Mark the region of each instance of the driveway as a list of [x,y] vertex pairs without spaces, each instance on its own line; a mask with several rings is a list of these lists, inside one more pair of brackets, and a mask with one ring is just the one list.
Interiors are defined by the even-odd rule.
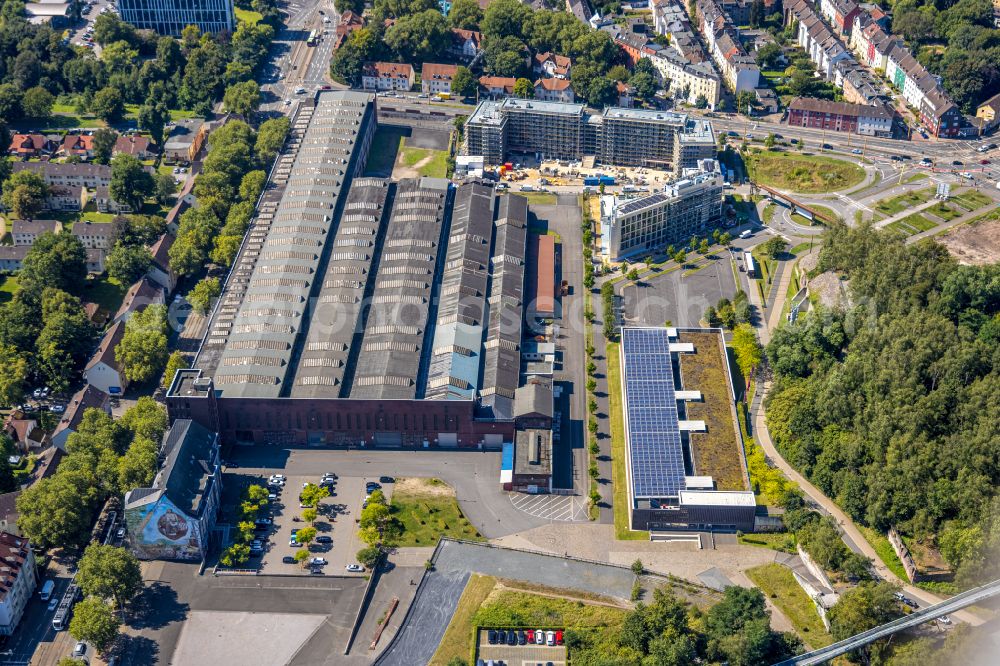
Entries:
[[251,447],[235,447],[229,458],[240,465],[238,472],[263,476],[279,472],[291,477],[316,475],[328,470],[335,471],[342,477],[377,478],[381,475],[441,479],[454,488],[463,513],[486,538],[495,538],[544,525],[550,521],[517,510],[499,486],[500,453],[471,450],[419,450],[415,451],[369,450],[289,449],[272,446]]

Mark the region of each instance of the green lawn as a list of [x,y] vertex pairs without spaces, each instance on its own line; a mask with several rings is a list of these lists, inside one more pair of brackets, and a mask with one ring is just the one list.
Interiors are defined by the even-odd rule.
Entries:
[[88,221],[94,223],[111,223],[116,216],[113,214],[107,213],[103,213],[95,211],[86,210],[79,215],[81,220]]
[[824,156],[774,151],[763,151],[749,156],[748,160],[753,180],[764,185],[804,193],[819,193],[841,190],[857,185],[863,181],[865,174],[864,169],[857,165],[843,160]]
[[12,123],[12,128],[17,129],[23,129],[27,128],[53,130],[77,128],[98,128],[107,126],[102,120],[92,116],[82,116],[71,112],[66,114],[56,113],[46,119],[28,119]]
[[495,578],[478,574],[472,574],[459,601],[455,611],[438,647],[428,666],[445,666],[455,657],[468,659],[474,646],[473,618],[497,583]]
[[911,192],[878,202],[874,209],[888,216],[892,216],[928,201],[934,196],[935,192],[934,188],[929,188]]
[[649,540],[648,531],[635,531],[630,529],[629,519],[624,436],[623,409],[621,397],[621,375],[619,359],[619,343],[607,343],[606,350],[609,415],[611,427],[611,442],[613,497],[613,507],[616,538],[620,540]]
[[794,534],[788,533],[756,533],[752,534],[742,534],[737,537],[740,544],[764,548],[793,554],[797,553],[795,545],[796,541]]
[[841,219],[839,214],[834,211],[828,207],[822,205],[810,204],[810,208],[814,209],[814,211],[825,217],[831,221],[837,221]]
[[421,176],[443,178],[447,176],[448,156],[447,151],[439,151],[430,149],[412,148],[406,147],[404,142],[402,149],[401,161],[408,167],[416,168]]
[[5,303],[11,299],[18,286],[16,275],[2,275],[0,278],[0,303]]
[[971,190],[957,196],[951,197],[950,201],[954,202],[969,211],[976,210],[992,203],[992,199],[978,192]]
[[404,532],[398,546],[434,546],[441,536],[446,536],[461,539],[480,541],[484,539],[462,513],[456,499],[454,490],[442,481],[435,479],[410,478],[412,479],[398,479],[392,493],[391,504],[392,513],[403,523]]
[[746,574],[790,621],[800,637],[814,649],[825,647],[833,642],[832,638],[826,630],[815,606],[803,589],[798,585],[789,569],[779,564],[773,563],[747,569]]
[[[196,117],[196,114],[192,111],[180,109],[169,109],[170,121],[175,122]],[[125,107],[126,112],[125,116],[128,118],[133,118],[137,116],[140,105],[136,104],[126,104]]]
[[86,301],[96,302],[113,315],[119,308],[123,300],[127,287],[106,276],[96,278],[88,278],[81,298]]
[[871,528],[860,525],[857,525],[858,529],[876,552],[880,560],[898,577],[905,582],[907,578],[903,564],[896,555],[887,537]]
[[[620,633],[626,613],[625,609],[587,603],[572,597],[572,591],[551,591],[552,596],[544,596],[514,589],[505,589],[491,595],[488,601],[475,613],[474,622],[477,626],[492,627],[506,627],[575,629],[589,632]],[[559,598],[567,595],[571,598]]]
[[261,13],[236,7],[234,11],[238,20],[253,25],[261,21],[263,17]]
[[963,213],[956,210],[948,204],[943,202],[940,202],[923,211],[940,218],[945,221],[948,221],[957,217],[960,217]]
[[905,224],[921,232],[930,230],[937,226],[937,223],[931,221],[920,214],[914,214],[900,220]]
[[915,182],[921,180],[929,178],[926,172],[920,172],[909,175],[903,182],[907,184]]

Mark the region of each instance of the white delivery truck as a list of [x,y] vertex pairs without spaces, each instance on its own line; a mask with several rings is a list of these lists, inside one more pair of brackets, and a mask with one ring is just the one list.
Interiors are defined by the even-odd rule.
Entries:
[[40,590],[39,596],[42,601],[48,601],[51,597],[52,593],[54,589],[54,581],[50,580],[46,580]]

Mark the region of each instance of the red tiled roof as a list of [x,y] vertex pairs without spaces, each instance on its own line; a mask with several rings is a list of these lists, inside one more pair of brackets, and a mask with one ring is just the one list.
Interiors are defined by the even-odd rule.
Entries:
[[371,62],[365,65],[364,72],[364,76],[375,76],[379,78],[410,78],[413,73],[413,69],[411,65],[404,63]]
[[444,80],[451,81],[457,72],[457,66],[453,65],[432,63],[424,63],[421,72],[421,81],[436,80]]
[[29,557],[29,547],[27,539],[13,535],[5,531],[0,533],[0,601],[4,600],[8,592],[12,589]]
[[113,153],[127,153],[133,155],[137,155],[149,151],[149,147],[151,142],[147,137],[139,136],[119,136],[115,144]]
[[560,91],[568,89],[572,83],[568,79],[548,78],[543,78],[535,82],[536,87],[540,86],[546,90],[553,91]]
[[482,76],[479,80],[480,85],[486,88],[503,88],[508,93],[512,93],[516,80],[514,77],[507,77]]

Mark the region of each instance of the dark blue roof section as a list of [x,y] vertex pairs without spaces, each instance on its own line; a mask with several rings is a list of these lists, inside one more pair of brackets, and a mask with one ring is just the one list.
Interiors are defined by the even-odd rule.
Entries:
[[658,498],[676,496],[684,487],[685,469],[683,451],[678,422],[678,414],[668,334],[665,328],[622,328],[623,377],[625,396],[626,440],[629,458],[633,496],[637,498]]

